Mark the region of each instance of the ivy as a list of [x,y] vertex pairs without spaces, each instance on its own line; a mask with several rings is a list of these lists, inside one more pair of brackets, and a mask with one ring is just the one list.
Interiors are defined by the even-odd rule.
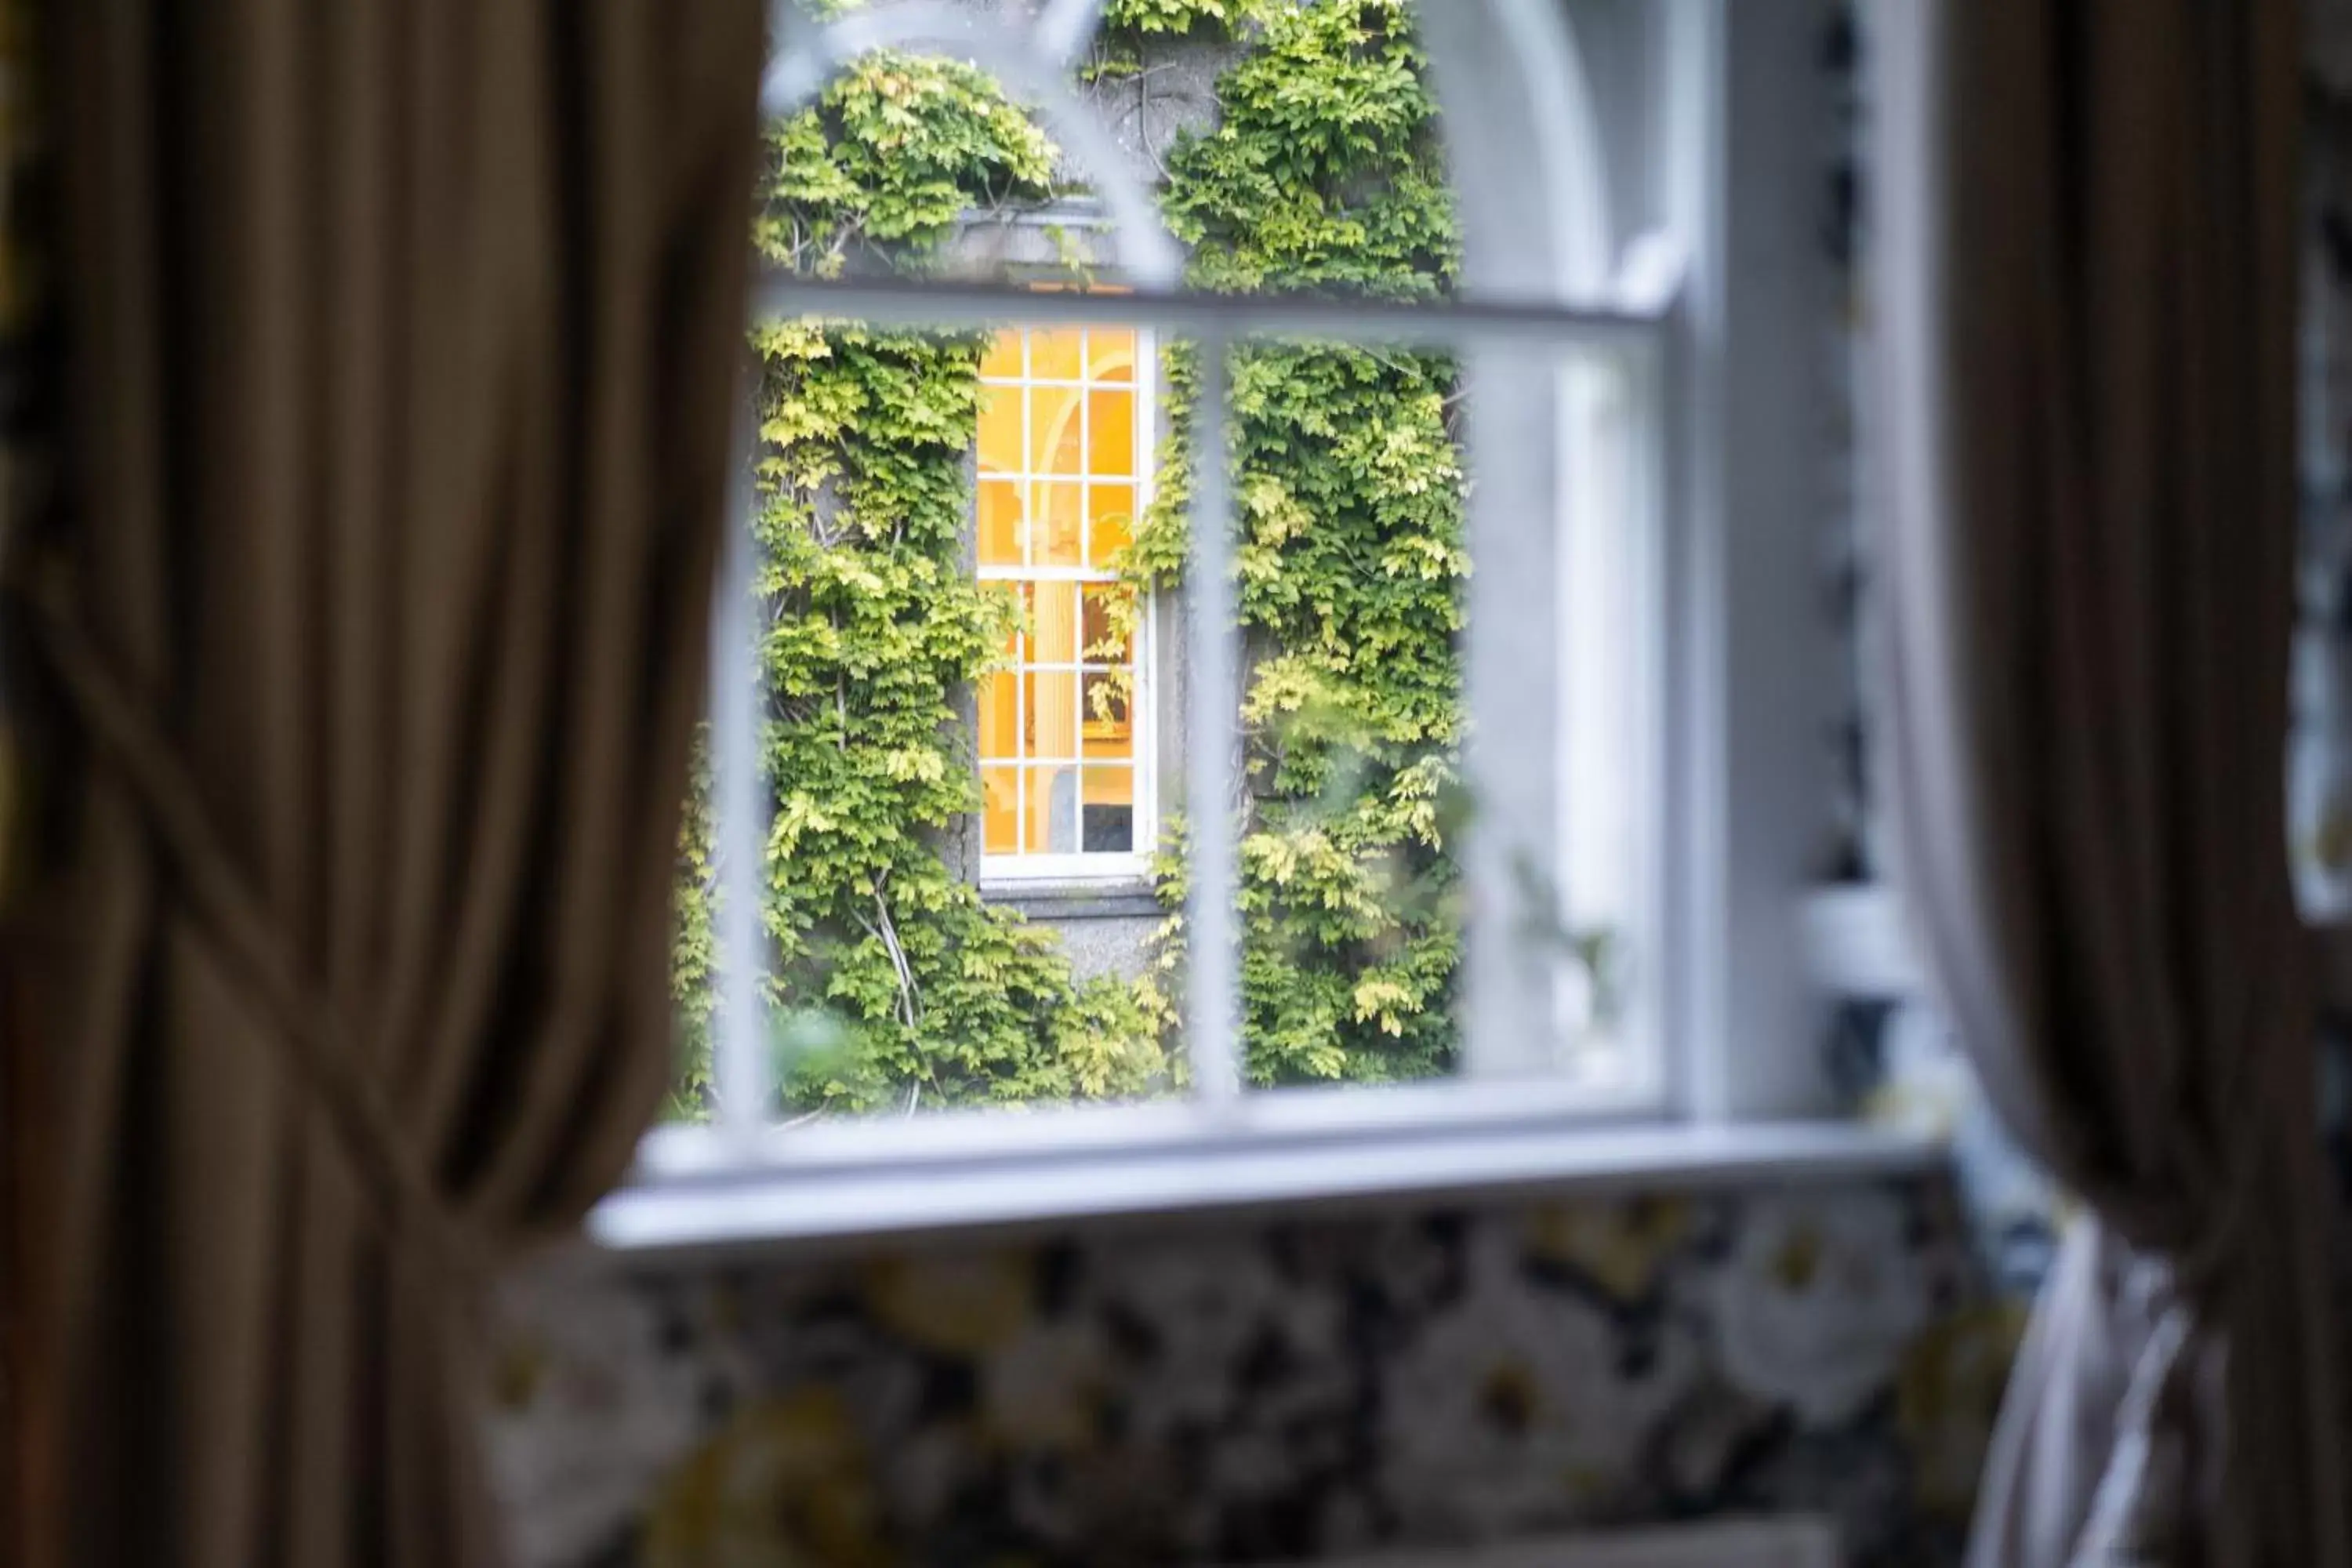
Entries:
[[[1247,1069],[1258,1083],[1414,1079],[1446,1071],[1456,1047],[1452,1005],[1460,952],[1458,871],[1447,847],[1458,809],[1462,676],[1454,639],[1461,625],[1465,475],[1452,420],[1457,374],[1444,357],[1297,344],[1233,353],[1229,416],[1236,500],[1238,596],[1244,636],[1248,791],[1240,851]],[[1424,63],[1400,0],[1326,0],[1272,13],[1220,87],[1221,123],[1173,153],[1163,205],[1174,232],[1192,247],[1192,281],[1234,291],[1308,288],[1425,299],[1452,286],[1458,247]],[[1132,569],[1143,581],[1167,581],[1181,569],[1192,477],[1191,421],[1180,412],[1157,505],[1138,539]],[[1180,410],[1191,407],[1198,366],[1180,353],[1171,374]]]
[[1234,37],[1249,23],[1275,9],[1280,0],[1108,0],[1102,14],[1102,29],[1114,43],[1157,37]]
[[853,63],[812,109],[771,130],[771,184],[755,225],[755,240],[762,255],[801,271],[831,277],[862,258],[895,270],[913,269],[938,248],[970,207],[1041,197],[1047,193],[1055,150],[1044,133],[977,68],[960,62],[879,52]]
[[1436,132],[1436,105],[1402,0],[1324,0],[1270,13],[1244,56],[1218,84],[1222,120],[1214,132],[1192,141],[1172,160],[1163,207],[1174,236],[1193,247],[1192,278],[1203,287],[1243,292],[1270,288],[1359,290],[1392,298],[1426,298],[1439,291],[1454,274],[1458,247],[1454,217]]
[[[958,720],[958,700],[996,659],[1015,621],[1011,597],[980,586],[964,567],[962,540],[972,499],[965,466],[979,411],[979,339],[782,323],[754,332],[761,374],[757,514],[761,757],[772,799],[761,879],[777,1075],[788,1108],[854,1111],[1142,1094],[1174,1079],[1155,992],[1113,980],[1076,981],[1051,933],[985,904],[947,859],[948,837],[979,806],[971,738]],[[877,54],[836,80],[814,108],[774,128],[755,240],[769,261],[824,275],[858,264],[919,269],[972,205],[1045,197],[1053,146],[982,75],[957,63]],[[689,1052],[673,1109],[689,1116],[707,1110],[716,873],[707,808],[698,803],[687,826],[675,977]]]
[[[758,331],[761,747],[772,805],[760,879],[779,1085],[795,1111],[1141,1096],[1183,1080],[1167,979],[1182,963],[1182,920],[1171,915],[1146,980],[1076,979],[1053,934],[983,901],[953,865],[980,802],[963,698],[999,658],[1014,616],[1010,599],[974,582],[964,559],[981,342],[974,337],[781,323]],[[1247,1071],[1259,1083],[1424,1078],[1452,1064],[1460,888],[1451,852],[1463,727],[1458,657],[1465,478],[1453,423],[1458,377],[1444,357],[1296,344],[1233,355],[1232,417],[1246,681],[1247,786],[1241,853]],[[1303,287],[1427,299],[1452,287],[1458,248],[1423,61],[1400,0],[1113,0],[1105,14],[1110,49],[1145,51],[1171,39],[1239,38],[1246,45],[1219,82],[1220,122],[1171,154],[1161,205],[1201,286],[1242,291]],[[814,108],[773,128],[756,242],[770,261],[811,273],[928,270],[970,210],[1048,199],[1055,150],[1023,110],[970,67],[882,53],[839,77]],[[707,1110],[716,874],[708,807],[698,797],[685,831],[674,979],[689,1048],[673,1109],[688,1116]],[[1179,347],[1165,366],[1175,413],[1156,500],[1127,561],[1139,592],[1181,575],[1196,363]],[[1160,856],[1161,900],[1174,910],[1184,892],[1179,822]]]

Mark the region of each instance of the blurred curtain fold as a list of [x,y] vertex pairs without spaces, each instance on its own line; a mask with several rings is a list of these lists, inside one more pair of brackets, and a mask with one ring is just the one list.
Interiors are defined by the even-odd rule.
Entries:
[[2336,1328],[2324,1238],[2332,1206],[2316,1142],[2314,1019],[2287,866],[2284,774],[2295,536],[2294,374],[2300,6],[2170,0],[1883,0],[1871,14],[1878,135],[1874,193],[1882,380],[1872,401],[1886,483],[1887,753],[1898,872],[1930,971],[1988,1092],[2021,1141],[2082,1199],[2014,1374],[1982,1489],[1969,1561],[1978,1568],[2189,1564],[2341,1568],[2347,1560]]
[[622,1172],[671,1074],[667,926],[678,821],[698,712],[743,341],[763,20],[758,0],[79,0],[47,6],[45,61],[59,115],[58,260],[68,374],[60,515],[16,562],[15,605],[63,744],[44,760],[43,798],[63,805],[29,908],[41,928],[39,1044],[55,1073],[62,1257],[47,1318],[58,1415],[55,1565],[465,1568],[499,1555],[474,1434],[478,1286],[527,1236],[571,1224]]

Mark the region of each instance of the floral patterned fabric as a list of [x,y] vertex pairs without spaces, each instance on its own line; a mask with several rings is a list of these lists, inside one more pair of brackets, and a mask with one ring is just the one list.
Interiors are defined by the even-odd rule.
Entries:
[[1843,1521],[1856,1563],[1934,1563],[1954,1552],[2021,1310],[1990,1290],[1949,1184],[1916,1180],[1729,1194],[1529,1201],[1470,1210],[1235,1225],[1204,1220],[1078,1237],[633,1279],[552,1274],[517,1283],[494,1378],[493,1446],[527,1564],[1123,1565],[1284,1562],[1405,1543],[1477,1542],[1582,1527],[1733,1513],[1826,1511]]

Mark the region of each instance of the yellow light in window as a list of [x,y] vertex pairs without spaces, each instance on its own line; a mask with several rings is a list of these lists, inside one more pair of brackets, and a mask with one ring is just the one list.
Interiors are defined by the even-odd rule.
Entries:
[[1028,649],[1034,645],[1031,632],[1034,620],[1034,584],[1024,583],[1012,587],[1010,593],[1015,617],[1014,630],[1009,634],[1003,646],[1006,658],[1017,661],[1030,659],[1033,656]]
[[1081,627],[1078,586],[1063,581],[1035,584],[1031,591],[1029,663],[1067,666],[1079,662]]
[[979,489],[978,559],[983,566],[1019,566],[1023,562],[1022,510],[1018,482],[1005,479],[982,479]]
[[1037,475],[1077,477],[1086,471],[1086,447],[1081,414],[1083,392],[1076,387],[1038,386],[1031,388],[1031,472]]
[[1039,481],[1033,486],[1030,535],[1033,565],[1076,566],[1081,565],[1083,487],[1075,480]]
[[1086,585],[1082,590],[1081,620],[1081,649],[1083,661],[1091,665],[1125,664],[1129,657],[1128,638],[1118,626],[1119,613],[1131,606],[1132,590],[1122,584]]
[[1139,798],[1129,590],[1115,583],[1070,579],[1106,572],[1133,538],[1141,468],[1138,334],[1126,329],[1007,331],[992,339],[982,361],[976,548],[980,565],[1010,584],[1021,602],[1021,630],[1007,638],[1004,667],[982,677],[976,695],[984,852],[993,856],[1133,851],[1131,819]]
[[1079,759],[1079,676],[1073,670],[1033,670],[1023,676],[1024,689],[1026,756],[1035,760],[1066,763]]
[[978,451],[979,468],[983,474],[1018,474],[1023,468],[1023,391],[1018,386],[983,388],[980,415]]
[[983,853],[993,854],[1013,854],[1019,852],[1018,836],[1020,822],[1018,790],[1018,769],[994,766],[984,769]]
[[1082,378],[1084,333],[1077,328],[1032,331],[1029,335],[1029,377],[1038,381],[1078,382]]
[[996,334],[982,358],[980,373],[983,378],[997,380],[1018,380],[1024,374],[1023,342],[1024,334],[1018,330],[1008,330]]
[[1087,471],[1092,478],[1132,479],[1136,468],[1134,394],[1129,390],[1095,388],[1088,391],[1088,436]]
[[1134,487],[1125,484],[1098,482],[1089,486],[1087,502],[1089,564],[1099,568],[1115,565],[1118,552],[1131,543],[1135,499]]
[[1018,674],[1010,669],[994,671],[984,678],[979,706],[980,754],[983,762],[1017,761],[1020,753],[1019,693]]
[[1132,769],[1125,766],[1099,766],[1090,763],[1084,772],[1084,803],[1089,806],[1131,806],[1134,800],[1134,774]]
[[1089,673],[1084,676],[1084,756],[1088,762],[1109,761],[1129,762],[1133,760],[1133,727],[1129,720],[1124,677],[1118,673]]
[[1136,335],[1131,330],[1097,329],[1088,331],[1087,348],[1088,379],[1097,382],[1129,384],[1133,382],[1137,349]]

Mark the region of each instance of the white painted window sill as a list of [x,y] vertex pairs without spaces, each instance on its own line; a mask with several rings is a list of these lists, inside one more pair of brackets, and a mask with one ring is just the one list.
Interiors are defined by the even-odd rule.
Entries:
[[1788,1121],[1706,1126],[1673,1122],[1601,1125],[1464,1116],[1448,1124],[1417,1123],[1286,1133],[1262,1129],[1137,1143],[1089,1139],[1013,1152],[976,1152],[913,1159],[811,1159],[804,1163],[650,1173],[600,1204],[589,1221],[589,1237],[607,1256],[643,1257],[786,1248],[983,1231],[1030,1230],[1159,1215],[1251,1211],[1265,1214],[1397,1202],[1445,1202],[1496,1194],[1746,1186],[1923,1173],[1943,1159],[1943,1144],[1920,1133],[1868,1128],[1846,1121]]

